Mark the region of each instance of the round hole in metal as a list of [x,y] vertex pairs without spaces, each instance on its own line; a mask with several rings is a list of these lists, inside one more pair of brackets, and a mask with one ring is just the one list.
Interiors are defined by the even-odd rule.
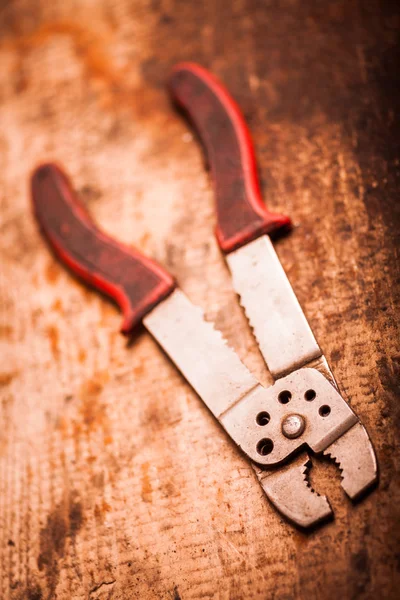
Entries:
[[258,442],[257,447],[257,451],[261,456],[265,456],[271,453],[273,449],[274,445],[271,439],[267,438],[263,438]]
[[291,400],[292,396],[291,392],[287,390],[284,390],[280,392],[278,396],[278,399],[281,404],[286,404]]
[[264,411],[261,412],[257,414],[256,420],[257,424],[261,426],[264,426],[268,424],[270,420],[270,415],[268,412]]
[[320,416],[325,417],[326,417],[330,414],[331,410],[331,408],[327,405],[323,405],[319,408],[319,412]]

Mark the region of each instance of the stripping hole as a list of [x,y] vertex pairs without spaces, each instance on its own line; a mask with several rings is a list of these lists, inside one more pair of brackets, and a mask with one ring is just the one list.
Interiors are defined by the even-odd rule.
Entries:
[[264,411],[261,412],[257,414],[256,420],[257,424],[261,426],[264,426],[268,424],[270,420],[270,416],[268,412]]
[[315,390],[311,389],[310,389],[305,392],[304,396],[307,401],[311,401],[315,399],[316,395],[316,394]]
[[257,445],[257,451],[261,456],[265,456],[271,453],[273,449],[274,445],[271,439],[267,438],[263,438],[265,439],[260,440]]
[[278,396],[278,399],[281,404],[287,404],[291,399],[292,395],[290,391],[286,390],[282,391],[281,391]]
[[319,408],[319,412],[320,416],[325,417],[326,417],[330,414],[331,410],[331,409],[328,405],[324,405]]

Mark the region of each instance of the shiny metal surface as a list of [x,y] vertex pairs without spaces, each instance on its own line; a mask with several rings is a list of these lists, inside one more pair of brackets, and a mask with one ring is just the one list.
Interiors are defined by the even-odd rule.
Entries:
[[234,288],[240,297],[240,301],[243,306],[270,372],[276,379],[300,367],[321,355],[321,351],[278,258],[269,237],[265,235],[229,254],[226,259],[232,275]]
[[302,415],[296,414],[290,414],[284,418],[281,426],[283,435],[290,439],[295,439],[301,435],[304,431],[306,424],[306,422]]
[[143,320],[145,326],[162,347],[211,411],[217,418],[252,390],[261,387],[255,378],[240,360],[236,353],[227,345],[220,332],[214,329],[212,324],[205,321],[203,313],[199,307],[194,306],[181,290],[175,290],[171,295],[152,310]]
[[328,456],[334,460],[342,472],[342,480],[341,485],[345,492],[352,500],[356,500],[369,488],[377,481],[378,475],[378,471],[375,453],[367,432],[361,423],[359,422],[334,442],[324,451],[324,455]]
[[[266,389],[261,386],[211,324],[205,321],[202,311],[193,305],[181,291],[177,290],[145,317],[144,324],[170,357],[234,441],[250,459],[263,490],[273,505],[286,517],[300,527],[311,527],[329,517],[332,513],[328,500],[311,489],[307,481],[307,471],[312,462],[307,454],[301,451],[302,446],[307,446],[317,454],[324,452],[338,463],[343,475],[342,486],[351,499],[356,499],[377,480],[377,468],[375,454],[367,433],[349,406],[338,392],[336,383],[325,358],[319,355],[306,362],[303,367],[277,380],[274,385]],[[294,432],[291,421],[294,416],[298,421]]]
[[258,479],[266,495],[275,508],[285,517],[299,527],[308,528],[328,519],[332,514],[332,510],[326,496],[319,495],[308,486],[307,473],[312,464],[305,451],[288,464],[275,471],[265,471],[253,465]]
[[[302,368],[279,380],[270,388],[257,387],[244,396],[221,415],[219,419],[223,427],[246,455],[253,461],[261,465],[270,467],[282,463],[305,444],[316,453],[322,452],[358,421],[357,417],[332,384],[316,369]],[[289,415],[299,414],[305,423],[304,431],[298,436],[292,439],[282,433],[282,423]],[[259,415],[269,414],[267,424],[259,424]]]

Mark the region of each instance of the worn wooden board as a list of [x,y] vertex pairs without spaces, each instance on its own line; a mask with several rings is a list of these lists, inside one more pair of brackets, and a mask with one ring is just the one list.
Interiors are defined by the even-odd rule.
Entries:
[[[183,599],[396,598],[398,589],[399,511],[398,461],[399,307],[399,134],[396,61],[399,18],[391,3],[367,2],[236,1],[54,0],[0,1],[0,130],[1,266],[0,597],[5,600],[77,599]],[[374,439],[381,470],[381,486],[359,505],[353,508],[339,490],[339,473],[331,463],[318,463],[311,478],[316,489],[329,491],[337,520],[308,535],[293,530],[268,504],[251,470],[156,344],[144,332],[128,345],[118,333],[120,318],[115,308],[71,278],[49,253],[36,228],[29,206],[28,181],[30,170],[42,160],[57,160],[67,168],[87,206],[107,232],[149,253],[171,270],[192,300],[202,305],[246,363],[265,382],[270,381],[231,287],[228,274],[213,237],[214,218],[212,192],[199,145],[169,103],[163,84],[170,65],[181,59],[193,59],[212,69],[227,85],[244,110],[256,144],[263,190],[271,208],[291,214],[297,228],[277,245],[278,253],[339,382]]]

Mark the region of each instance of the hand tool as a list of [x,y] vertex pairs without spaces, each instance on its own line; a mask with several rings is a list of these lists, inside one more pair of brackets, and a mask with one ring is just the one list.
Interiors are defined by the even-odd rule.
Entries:
[[215,190],[217,210],[217,238],[231,272],[235,289],[240,297],[266,363],[276,383],[268,388],[261,386],[222,337],[176,285],[172,277],[157,264],[136,250],[118,243],[99,230],[79,202],[68,179],[61,169],[53,164],[42,165],[33,173],[31,185],[34,210],[44,235],[59,258],[85,281],[113,298],[120,306],[124,316],[122,332],[129,335],[140,320],[169,356],[238,447],[249,458],[265,494],[278,511],[299,527],[308,528],[332,516],[332,510],[326,497],[313,492],[307,481],[307,472],[311,464],[309,453],[329,455],[341,468],[343,490],[354,501],[377,481],[377,465],[374,451],[366,430],[340,393],[332,373],[317,343],[275,252],[269,236],[290,226],[290,218],[268,211],[262,201],[257,178],[254,154],[248,130],[237,106],[219,82],[203,68],[195,64],[183,63],[175,67],[169,81],[169,89],[174,99],[189,116],[206,148]]

